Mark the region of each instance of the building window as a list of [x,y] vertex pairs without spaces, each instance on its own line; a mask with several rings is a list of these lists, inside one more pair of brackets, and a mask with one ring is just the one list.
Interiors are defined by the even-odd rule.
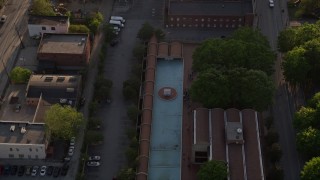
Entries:
[[35,158],[38,159],[38,155],[35,155]]
[[13,154],[9,154],[9,158],[14,158],[14,155]]
[[23,154],[19,154],[19,158],[24,158],[24,155]]
[[177,18],[177,21],[181,20],[179,19],[181,18]]
[[42,30],[46,30],[46,26],[45,28],[43,25]]
[[17,149],[16,147],[16,151],[19,151],[18,147]]
[[38,149],[36,147],[36,152],[38,152]]
[[10,147],[10,151],[13,151],[12,147],[11,149]]
[[30,153],[32,150],[32,148],[29,148]]
[[55,31],[55,27],[51,27],[51,30]]

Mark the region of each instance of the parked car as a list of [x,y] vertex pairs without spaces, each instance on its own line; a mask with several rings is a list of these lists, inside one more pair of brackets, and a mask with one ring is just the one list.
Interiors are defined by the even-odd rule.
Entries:
[[7,16],[6,15],[2,15],[0,19],[0,23],[5,23],[7,18]]
[[48,166],[47,171],[46,169],[46,174],[47,176],[51,176],[53,172],[54,167],[52,166]]
[[4,168],[1,164],[0,166],[0,174],[1,176],[4,172]]
[[118,38],[114,38],[110,43],[111,48],[112,47],[116,46],[119,42],[119,39]]
[[53,172],[53,177],[58,177],[60,173],[61,170],[60,167],[54,167]]
[[72,137],[70,140],[70,146],[74,146],[75,144],[75,137]]
[[25,175],[29,176],[30,174],[31,176],[32,167],[33,166],[26,166]]
[[11,170],[10,174],[12,175],[16,175],[18,170],[18,166],[17,165],[13,165],[11,168]]
[[69,165],[68,164],[64,164],[61,170],[61,174],[62,176],[66,176],[69,168]]
[[94,167],[100,166],[100,162],[94,161],[88,161],[87,164],[87,166]]
[[23,166],[19,166],[18,171],[18,176],[23,176],[23,175],[25,172],[25,166],[21,165]]
[[9,175],[11,170],[11,166],[9,165],[5,165],[4,168],[4,173],[2,174],[6,175]]
[[89,156],[88,160],[91,161],[98,161],[102,158],[99,156]]
[[274,1],[273,0],[269,0],[269,7],[273,8],[274,6]]
[[39,170],[39,166],[33,166],[31,174],[31,176],[37,176],[38,170]]
[[68,151],[68,155],[71,156],[73,155],[74,151],[74,146],[70,146]]
[[66,156],[63,160],[65,161],[63,162],[68,162],[72,159],[71,158],[70,156]]
[[45,176],[46,174],[47,166],[41,166],[40,172],[40,176]]

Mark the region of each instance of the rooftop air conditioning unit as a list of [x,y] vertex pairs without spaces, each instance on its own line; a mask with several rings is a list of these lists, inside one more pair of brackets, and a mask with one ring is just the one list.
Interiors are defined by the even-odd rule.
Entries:
[[15,128],[15,125],[11,125],[10,127],[10,131],[13,132],[14,132]]
[[26,132],[26,128],[25,127],[21,127],[21,134],[24,134]]

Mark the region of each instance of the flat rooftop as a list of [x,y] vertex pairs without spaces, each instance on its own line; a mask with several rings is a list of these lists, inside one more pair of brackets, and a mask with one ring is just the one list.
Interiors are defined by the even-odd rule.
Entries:
[[[35,114],[36,112],[36,106],[30,106],[25,103],[26,101],[26,96],[25,98],[27,85],[25,84],[21,84],[23,85],[10,85],[7,90],[4,98],[1,107],[0,121],[7,121],[28,122],[32,122]],[[20,109],[17,113],[16,108],[17,104],[20,104]]]
[[86,44],[88,40],[88,34],[53,34],[45,33],[43,35],[39,46],[38,53],[43,53],[70,54],[82,54],[84,53]]
[[[0,143],[13,143],[20,144],[18,143],[25,144],[43,144],[44,142],[44,133],[45,135],[44,125],[39,125],[24,123],[16,123],[4,122],[0,122]],[[22,127],[25,127],[25,132],[23,132]]]
[[28,22],[28,24],[45,25],[52,25],[63,24],[67,24],[68,22],[69,17],[67,16],[40,16],[30,15]]
[[172,1],[170,2],[169,11],[169,15],[206,15],[227,16],[243,16],[248,13],[253,13],[252,1],[246,0],[242,1],[233,1],[229,2],[213,1],[207,2],[203,1],[197,2],[184,2]]
[[[153,102],[152,126],[150,144],[150,151],[149,168],[148,179],[168,179],[177,180],[181,179],[181,133],[182,129],[181,124],[182,124],[183,92],[183,60],[172,60],[168,61],[164,60],[157,60],[156,68],[155,87]],[[164,87],[170,87],[175,89],[177,93],[176,99],[168,100],[161,99],[158,95],[158,91]]]

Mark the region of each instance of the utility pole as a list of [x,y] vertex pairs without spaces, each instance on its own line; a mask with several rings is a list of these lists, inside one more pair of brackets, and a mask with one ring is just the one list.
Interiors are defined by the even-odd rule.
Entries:
[[21,44],[21,47],[22,49],[25,48],[25,47],[21,38],[19,31],[17,27],[15,27],[15,29],[16,31]]

